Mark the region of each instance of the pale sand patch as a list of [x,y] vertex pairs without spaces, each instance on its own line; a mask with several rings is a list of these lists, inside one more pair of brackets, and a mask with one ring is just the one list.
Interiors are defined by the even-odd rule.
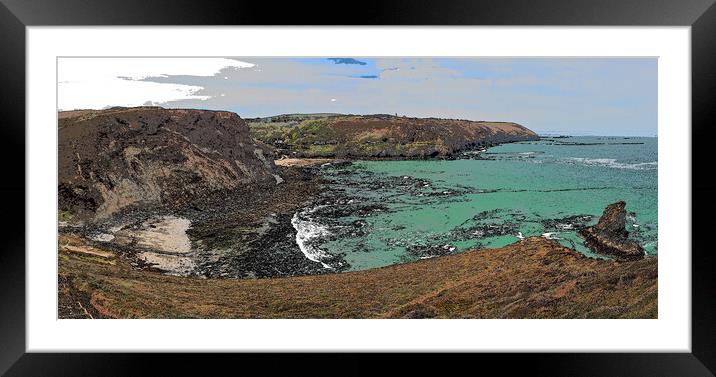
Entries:
[[191,251],[191,242],[186,232],[191,226],[191,220],[173,216],[165,216],[146,223],[144,229],[134,232],[133,236],[136,240],[139,247],[158,251],[163,253],[182,254],[187,253]]
[[323,158],[286,158],[273,161],[277,166],[290,167],[305,167],[321,165],[327,163],[333,162],[335,159]]
[[189,257],[184,256],[163,254],[148,251],[138,254],[138,258],[158,269],[165,271],[171,275],[181,275],[179,276],[190,274],[196,267],[196,263]]
[[174,216],[163,216],[150,219],[142,223],[140,229],[125,228],[126,225],[119,225],[109,229],[109,233],[95,235],[94,240],[136,247],[138,259],[170,274],[180,275],[189,274],[196,268],[196,264],[190,256],[186,255],[191,252],[191,242],[186,232],[191,226],[191,220]]

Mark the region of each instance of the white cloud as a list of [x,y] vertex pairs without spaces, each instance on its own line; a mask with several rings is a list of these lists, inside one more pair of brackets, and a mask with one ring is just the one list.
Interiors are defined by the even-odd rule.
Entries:
[[237,69],[254,67],[254,64],[226,58],[61,58],[58,62],[58,106],[60,110],[83,109],[99,109],[111,106],[138,106],[147,103],[160,103],[185,99],[204,100],[212,97],[196,94],[204,87],[191,85],[140,81],[152,77],[167,77],[175,75],[198,76],[213,76],[227,69]]

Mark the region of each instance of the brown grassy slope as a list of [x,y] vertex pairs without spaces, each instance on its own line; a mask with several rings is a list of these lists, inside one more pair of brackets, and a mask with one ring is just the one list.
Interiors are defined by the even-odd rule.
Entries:
[[[657,258],[648,258],[640,261],[620,263],[612,261],[588,259],[552,241],[539,238],[531,238],[502,248],[471,251],[459,254],[365,271],[326,275],[254,280],[219,280],[175,277],[131,269],[122,259],[62,250],[59,255],[60,280],[63,284],[59,299],[62,307],[75,305],[75,313],[86,311],[106,317],[135,318],[389,318],[403,317],[414,318],[432,317],[455,318],[657,318]],[[77,243],[77,239],[61,237],[60,244]],[[77,306],[73,302],[90,303],[91,308]],[[72,312],[65,310],[60,316],[72,317]]]

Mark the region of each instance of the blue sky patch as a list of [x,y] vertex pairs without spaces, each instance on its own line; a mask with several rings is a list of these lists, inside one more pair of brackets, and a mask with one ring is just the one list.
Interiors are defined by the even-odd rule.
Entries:
[[353,58],[328,58],[328,60],[332,61],[336,64],[358,65],[365,65],[368,63],[361,61],[357,60]]

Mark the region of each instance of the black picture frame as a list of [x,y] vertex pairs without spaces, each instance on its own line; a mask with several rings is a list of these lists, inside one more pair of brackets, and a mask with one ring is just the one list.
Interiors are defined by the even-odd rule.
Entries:
[[219,373],[226,365],[236,371],[240,366],[260,366],[265,371],[306,369],[314,373],[366,374],[378,370],[406,374],[414,370],[427,371],[433,369],[445,372],[457,360],[407,360],[405,355],[372,355],[375,360],[364,361],[364,355],[331,354],[265,355],[89,354],[67,354],[25,353],[25,228],[33,226],[25,221],[25,170],[25,57],[26,27],[45,25],[455,25],[590,25],[691,26],[692,80],[692,123],[690,131],[692,140],[692,353],[614,354],[565,353],[549,354],[468,354],[458,358],[479,371],[488,371],[495,367],[502,372],[520,371],[531,375],[650,376],[710,376],[716,369],[716,310],[714,296],[716,284],[712,271],[716,265],[716,255],[709,246],[710,227],[716,224],[711,214],[716,210],[716,184],[711,178],[710,145],[715,135],[716,51],[716,7],[713,0],[504,0],[496,1],[444,0],[439,2],[387,0],[362,2],[345,7],[335,2],[259,2],[255,1],[139,0],[0,0],[0,63],[2,120],[0,158],[3,177],[0,181],[6,222],[2,239],[4,247],[0,252],[0,374],[11,376],[40,375],[84,375],[101,376],[146,374],[159,365],[163,375],[191,372],[197,365],[204,374]]

